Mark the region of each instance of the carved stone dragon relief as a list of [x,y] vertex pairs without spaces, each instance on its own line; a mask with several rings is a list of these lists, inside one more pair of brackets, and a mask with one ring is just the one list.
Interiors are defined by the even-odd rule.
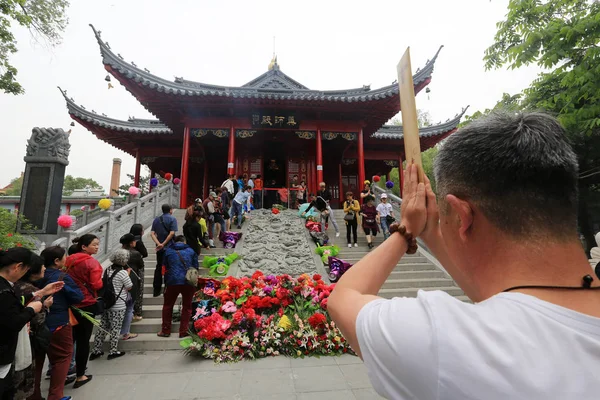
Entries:
[[52,158],[64,163],[68,163],[68,158],[70,151],[69,134],[60,128],[36,128],[38,127],[32,129],[32,134],[27,144],[26,153],[26,157],[29,158],[45,159]]

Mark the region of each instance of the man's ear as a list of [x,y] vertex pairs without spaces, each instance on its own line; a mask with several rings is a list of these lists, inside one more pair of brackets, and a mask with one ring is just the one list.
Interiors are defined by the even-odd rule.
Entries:
[[446,201],[451,208],[457,219],[456,221],[458,228],[458,233],[462,240],[466,240],[468,230],[470,229],[473,223],[473,219],[474,211],[470,204],[466,201],[459,198],[449,193],[446,197]]

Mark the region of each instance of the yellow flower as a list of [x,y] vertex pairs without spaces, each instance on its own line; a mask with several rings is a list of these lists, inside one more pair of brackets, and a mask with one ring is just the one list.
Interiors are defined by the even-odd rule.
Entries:
[[111,200],[109,199],[102,199],[98,202],[98,206],[103,210],[106,210],[110,208],[112,204]]
[[340,337],[339,336],[335,336],[334,339],[337,343],[338,342],[340,341]]
[[213,351],[214,353],[218,353],[219,351],[216,347]]
[[297,356],[301,356],[302,352],[301,354],[301,351],[298,350],[297,352]]
[[285,315],[283,316],[282,316],[278,324],[278,326],[286,331],[290,329],[291,327],[291,322],[289,318]]

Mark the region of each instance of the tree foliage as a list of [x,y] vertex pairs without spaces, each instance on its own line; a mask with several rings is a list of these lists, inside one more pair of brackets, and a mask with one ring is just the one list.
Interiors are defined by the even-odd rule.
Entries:
[[66,175],[64,179],[63,190],[63,195],[68,196],[72,194],[76,189],[85,189],[88,187],[92,189],[100,190],[103,188],[96,181],[90,178],[74,177],[70,175]]
[[[14,213],[4,208],[0,208],[0,249],[6,249],[14,247],[20,247],[33,248],[34,244],[31,238],[20,234],[16,232],[17,221],[19,217]],[[25,221],[22,221],[23,224]]]
[[61,43],[61,36],[68,23],[65,12],[70,3],[66,0],[0,0],[0,90],[10,94],[24,94],[24,89],[16,80],[17,70],[9,61],[10,56],[17,52],[17,41],[13,33],[15,24],[28,28],[36,40],[45,42],[50,46],[55,46]]
[[549,71],[540,74],[526,91],[526,106],[554,112],[569,132],[591,134],[600,126],[600,43],[600,2],[585,0],[510,0],[506,19],[497,24],[498,30],[495,37],[495,43],[486,50],[484,61],[487,69],[508,66],[513,69],[526,65],[535,64]]
[[483,111],[476,111],[471,115],[464,118],[459,125],[459,127],[465,126],[472,121],[482,117],[491,113],[495,111],[502,111],[515,112],[519,111],[523,109],[522,100],[522,94],[511,95],[507,93],[503,93],[501,101],[498,101],[494,107],[490,109],[488,108]]
[[[141,197],[149,193],[151,176],[148,167],[144,167],[145,174],[140,176],[140,181],[139,185],[140,193],[140,197]],[[121,185],[116,193],[120,196],[125,196],[129,195],[128,189],[132,186],[134,186],[135,176],[131,174],[127,174],[127,176],[130,180],[130,183],[125,184]],[[168,182],[157,174],[156,176],[159,181],[159,186],[160,186]]]
[[23,176],[20,176],[20,177],[12,179],[10,183],[11,187],[7,189],[5,195],[8,196],[18,196],[21,194],[23,182]]

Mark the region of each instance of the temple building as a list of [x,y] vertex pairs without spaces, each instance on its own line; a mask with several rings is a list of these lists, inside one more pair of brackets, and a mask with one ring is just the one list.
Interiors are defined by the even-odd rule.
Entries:
[[[386,174],[401,163],[404,155],[402,126],[383,125],[400,111],[399,87],[396,82],[376,90],[366,86],[350,89],[323,91],[310,89],[284,73],[274,57],[265,73],[238,87],[200,83],[179,78],[171,81],[158,77],[132,63],[126,62],[103,41],[99,32],[92,27],[99,45],[104,68],[123,85],[157,120],[139,119],[119,120],[95,113],[76,103],[63,92],[70,116],[100,139],[136,158],[135,183],[139,185],[140,165],[145,164],[154,172],[170,172],[181,179],[181,207],[185,207],[196,197],[206,198],[210,187],[219,187],[228,174],[261,174],[266,187],[288,187],[294,174],[307,183],[310,192],[314,192],[321,181],[327,182],[337,203],[348,189],[358,194],[366,177]],[[455,131],[465,110],[443,124],[421,128],[420,133],[422,151],[432,147]],[[438,53],[413,75],[415,95],[424,89],[430,82]]]

